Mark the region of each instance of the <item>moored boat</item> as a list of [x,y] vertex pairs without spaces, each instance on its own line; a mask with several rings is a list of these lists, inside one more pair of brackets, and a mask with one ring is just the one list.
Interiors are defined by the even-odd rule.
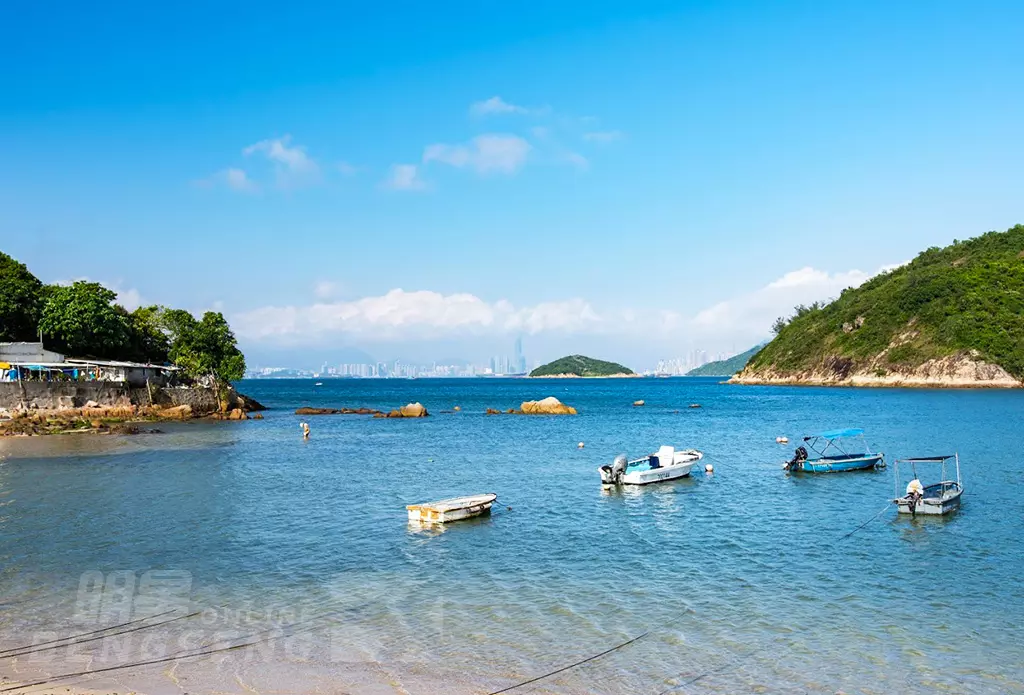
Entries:
[[598,468],[603,485],[623,484],[628,485],[641,485],[677,479],[689,476],[695,467],[703,457],[703,453],[693,449],[677,451],[671,446],[662,446],[656,453],[636,459],[630,460],[624,455],[617,456],[613,463]]
[[407,505],[408,517],[410,522],[442,524],[478,516],[489,513],[492,505],[498,496],[493,493],[482,494],[452,498],[437,501],[411,505]]
[[[904,514],[945,515],[959,508],[963,491],[960,473],[958,454],[895,460],[894,482],[895,498],[891,501],[897,505],[898,512]],[[919,464],[937,464],[941,466],[940,481],[932,484],[922,485],[917,470]],[[905,494],[900,496],[899,490],[901,485],[900,464],[911,465],[912,479],[905,489]],[[951,460],[955,462],[956,480],[949,479],[946,474],[946,465]]]
[[820,473],[829,472],[841,472],[876,468],[884,466],[884,455],[880,452],[871,452],[865,440],[863,430],[858,427],[828,431],[804,437],[805,446],[798,447],[792,459],[782,465],[786,471],[800,471]]

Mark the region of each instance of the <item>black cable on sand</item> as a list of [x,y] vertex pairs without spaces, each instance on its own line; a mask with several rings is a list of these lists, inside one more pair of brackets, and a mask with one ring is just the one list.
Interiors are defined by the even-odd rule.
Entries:
[[[73,635],[66,637],[43,642],[0,650],[0,658],[5,658],[18,656],[24,653],[31,653],[24,651],[38,647],[73,640],[84,637],[142,622],[173,613],[176,610],[170,610],[164,612],[133,620],[127,622]],[[10,652],[20,652],[17,654],[10,654]],[[70,644],[61,646],[72,646]]]
[[487,694],[489,695],[499,695],[563,672],[599,658],[631,644],[647,636],[650,632],[646,632],[618,645],[599,653],[569,665],[550,672]]
[[[59,681],[75,677],[88,676],[115,671],[170,662],[188,658],[194,658],[246,648],[258,644],[292,636],[313,630],[314,626],[306,629],[269,637],[242,644],[213,649],[200,648],[194,652],[182,654],[177,654],[160,658],[84,671],[56,675],[39,681],[0,688],[0,693],[10,692],[40,686],[48,686]],[[285,629],[295,626],[290,624]],[[310,621],[325,617],[321,616]],[[227,640],[217,640],[221,642]]]

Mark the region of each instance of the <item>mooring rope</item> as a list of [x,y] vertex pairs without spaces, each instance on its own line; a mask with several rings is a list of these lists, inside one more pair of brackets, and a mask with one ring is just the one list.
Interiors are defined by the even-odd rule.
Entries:
[[851,531],[837,540],[843,540],[851,536],[858,531],[863,528],[886,512],[893,503],[889,503],[872,517]]
[[506,688],[488,693],[488,695],[499,695],[547,678],[554,675],[564,672],[599,658],[631,644],[647,636],[650,632],[646,632],[629,640],[604,651],[566,666],[547,673],[515,684]]
[[[213,649],[206,649],[207,644],[190,653],[177,653],[166,657],[71,673],[56,675],[39,681],[14,685],[0,689],[0,693],[10,692],[40,686],[47,686],[53,683],[71,678],[91,675],[170,662],[182,659],[193,658],[245,648],[258,644],[309,632],[317,628],[313,626],[302,630],[293,631],[286,634],[275,635],[262,639],[231,646]],[[280,629],[289,629],[302,622],[309,622],[326,616],[290,624]],[[228,640],[219,640],[208,644],[214,644]]]
[[[34,648],[66,641],[75,640],[79,638],[88,636],[142,622],[173,613],[176,610],[170,610],[164,612],[133,620],[127,622],[69,636],[52,640],[0,650],[0,658],[5,658],[18,656],[25,653],[31,653],[23,650],[29,650]],[[16,654],[10,654],[10,652],[20,652]]]

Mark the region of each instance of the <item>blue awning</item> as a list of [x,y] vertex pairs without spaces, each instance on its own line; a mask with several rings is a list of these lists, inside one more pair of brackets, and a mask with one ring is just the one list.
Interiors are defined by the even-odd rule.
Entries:
[[804,438],[805,441],[814,438],[822,438],[831,440],[846,437],[855,437],[863,435],[863,429],[859,428],[848,428],[846,429],[831,430],[808,436]]

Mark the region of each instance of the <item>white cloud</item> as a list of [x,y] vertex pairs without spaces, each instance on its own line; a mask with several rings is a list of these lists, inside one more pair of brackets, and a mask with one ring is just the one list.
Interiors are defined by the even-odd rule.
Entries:
[[717,349],[732,345],[742,350],[769,336],[775,318],[791,314],[795,305],[834,298],[845,288],[863,283],[872,275],[858,270],[834,273],[808,267],[789,272],[755,291],[733,297],[697,312],[680,309],[596,307],[580,298],[547,301],[527,306],[518,306],[506,299],[487,301],[471,293],[442,294],[434,291],[393,289],[385,294],[348,301],[328,301],[330,282],[318,285],[316,294],[322,301],[302,306],[269,306],[231,316],[231,322],[239,336],[251,341],[285,344],[302,344],[342,339],[395,343],[442,339],[493,338],[516,334],[543,335],[568,339],[578,336],[606,340],[621,340],[624,335],[644,335],[645,349],[673,352],[685,343]]
[[606,322],[585,301],[578,299],[542,303],[531,307],[517,308],[505,299],[491,303],[467,292],[445,295],[431,291],[409,291],[394,289],[381,296],[366,297],[351,301],[317,303],[309,306],[265,307],[233,316],[232,322],[239,334],[250,339],[304,340],[339,334],[383,340],[404,340],[456,335],[523,332],[530,334],[545,332],[581,333],[601,330]]
[[[836,297],[846,288],[859,286],[875,274],[854,270],[832,274],[809,266],[788,273],[757,290],[716,304],[698,313],[693,320],[694,328],[705,333],[727,335],[744,335],[754,339],[768,336],[772,324],[777,317],[791,315],[796,305],[829,300]],[[887,266],[877,272],[893,267]]]
[[319,179],[320,170],[319,166],[306,152],[304,147],[290,144],[292,136],[286,135],[280,138],[263,140],[248,146],[242,150],[244,155],[249,156],[256,154],[261,154],[274,164],[276,172],[278,185],[284,189],[314,182]]
[[223,177],[227,186],[233,190],[240,191],[253,191],[257,189],[256,185],[248,176],[245,171],[237,168],[228,168],[223,172]]
[[530,109],[506,102],[499,96],[495,96],[485,100],[473,103],[470,107],[470,113],[475,116],[481,116],[499,114],[526,114],[530,112]]
[[358,168],[350,163],[345,161],[340,161],[336,164],[336,168],[338,172],[346,176],[350,176],[354,175],[358,172]]
[[326,299],[330,298],[336,294],[339,288],[338,283],[331,281],[318,281],[314,287],[314,295],[320,299]]
[[578,153],[570,151],[566,151],[562,156],[562,159],[567,163],[579,169],[584,170],[589,169],[590,164],[588,159],[582,155]]
[[129,289],[117,290],[117,303],[129,311],[133,311],[141,306],[147,305],[138,290],[130,287]]
[[509,174],[517,172],[526,162],[531,146],[525,139],[514,135],[488,134],[475,137],[469,143],[456,145],[442,144],[433,144],[425,148],[422,160],[424,164],[434,161],[460,168],[470,168],[481,174],[486,174],[495,172]]
[[585,132],[582,137],[585,141],[599,143],[603,144],[612,142],[622,138],[622,132],[615,130],[609,131]]
[[227,168],[216,173],[206,178],[195,181],[195,185],[202,188],[212,188],[223,186],[235,191],[242,192],[255,192],[259,190],[258,184],[250,178],[244,170],[237,168]]
[[426,184],[420,177],[417,165],[411,164],[396,164],[391,167],[390,175],[383,185],[387,188],[394,190],[422,190],[426,188]]

